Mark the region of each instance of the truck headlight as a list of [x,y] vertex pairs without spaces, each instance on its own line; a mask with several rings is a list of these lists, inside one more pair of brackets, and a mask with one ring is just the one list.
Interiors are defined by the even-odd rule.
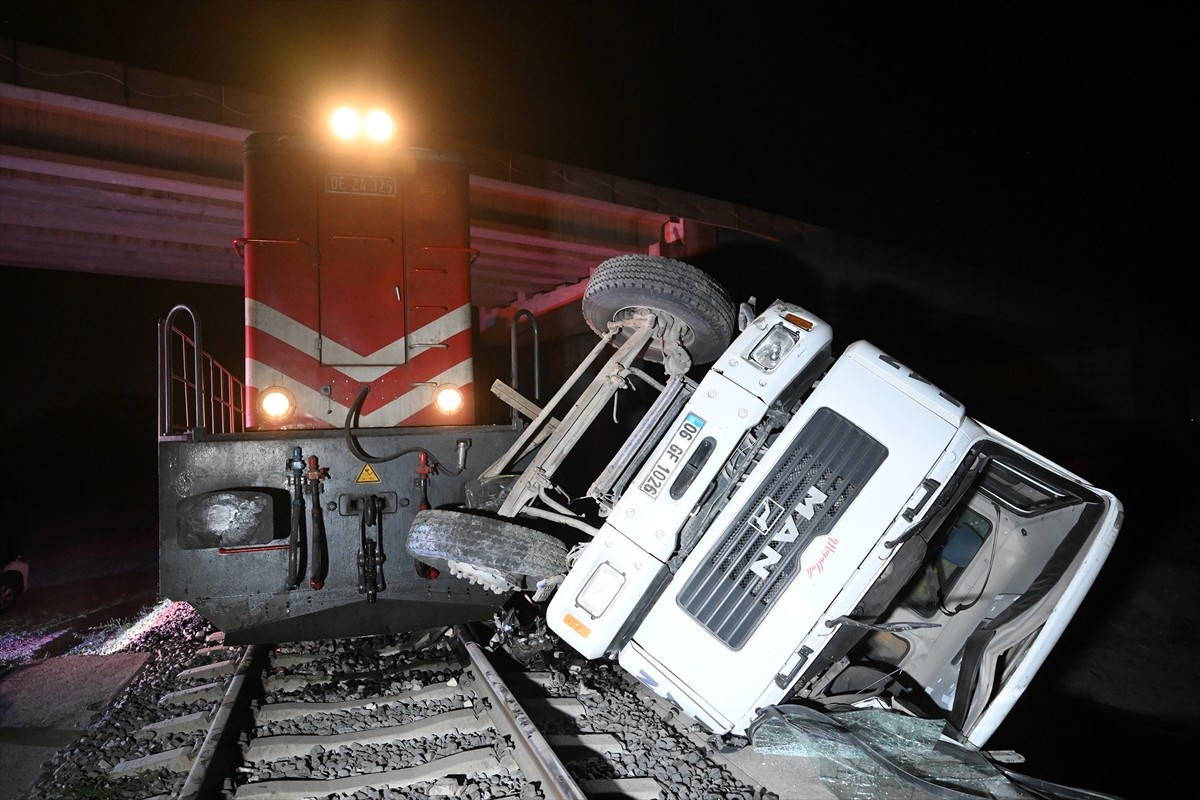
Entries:
[[608,608],[625,582],[625,576],[606,561],[599,565],[581,588],[576,598],[576,605],[585,611],[594,619],[599,618]]
[[777,324],[754,346],[747,359],[764,372],[772,372],[796,345],[799,339],[797,334],[781,324]]

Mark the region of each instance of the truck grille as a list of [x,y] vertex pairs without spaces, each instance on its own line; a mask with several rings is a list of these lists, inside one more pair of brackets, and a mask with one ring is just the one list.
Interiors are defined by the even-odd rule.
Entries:
[[[772,475],[745,505],[706,558],[705,563],[686,582],[676,600],[689,615],[732,649],[740,649],[803,567],[799,558],[813,541],[829,532],[888,454],[884,445],[829,408],[820,408],[803,427]],[[820,567],[814,556],[808,569]]]

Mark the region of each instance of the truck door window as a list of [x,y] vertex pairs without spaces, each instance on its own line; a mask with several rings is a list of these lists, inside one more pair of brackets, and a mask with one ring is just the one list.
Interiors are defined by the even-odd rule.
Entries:
[[1021,514],[1026,516],[1077,501],[1075,497],[1031,476],[1011,465],[999,460],[993,460],[987,467],[982,477],[981,488],[1001,502]]
[[964,505],[953,518],[943,534],[938,536],[931,547],[931,554],[904,594],[901,604],[925,617],[930,617],[939,611],[942,600],[948,593],[960,573],[973,559],[992,532],[992,525],[985,517]]

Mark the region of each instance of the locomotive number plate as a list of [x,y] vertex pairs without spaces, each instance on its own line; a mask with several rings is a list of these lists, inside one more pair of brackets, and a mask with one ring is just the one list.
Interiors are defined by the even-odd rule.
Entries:
[[383,196],[395,196],[397,188],[396,180],[394,176],[344,173],[326,173],[325,180],[325,191],[332,193],[353,194]]

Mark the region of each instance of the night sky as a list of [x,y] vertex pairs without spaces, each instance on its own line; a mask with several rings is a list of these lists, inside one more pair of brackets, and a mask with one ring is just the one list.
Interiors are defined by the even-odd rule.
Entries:
[[[1133,326],[1136,352],[1157,354],[1140,368],[1184,374],[1156,426],[1182,438],[1142,456],[1142,474],[1160,476],[1125,492],[1142,502],[1167,495],[1175,477],[1162,467],[1194,461],[1197,397],[1196,259],[1195,25],[1160,8],[1028,4],[496,2],[80,2],[8,0],[0,8],[0,36],[302,102],[347,92],[387,98],[403,110],[404,126],[415,141],[457,138],[734,202],[962,264],[992,279],[1074,291]],[[152,401],[153,322],[176,302],[240,314],[240,289],[3,269],[5,335],[44,364],[65,346],[88,355],[117,316],[128,321],[120,335],[141,336],[121,366],[92,379],[92,389],[120,396],[136,366],[141,403]],[[42,448],[43,403],[71,404],[69,398],[45,391],[45,368],[37,374],[8,370],[4,381],[20,391],[6,445],[18,455]],[[153,465],[153,420],[128,417],[89,449],[88,463],[100,465],[132,435],[145,443],[136,456]],[[52,311],[81,333],[71,341],[33,335]]]
[[994,4],[854,3],[737,4],[482,2],[80,2],[9,0],[0,13],[0,35],[303,102],[331,94],[366,93],[396,102],[414,138],[450,136],[735,202],[922,252],[1005,272],[1068,280],[1113,278],[1137,263],[1139,281],[1179,271],[1190,252],[1177,248],[1195,207],[1193,43],[1184,20],[1158,10],[1105,15],[1095,9]]

